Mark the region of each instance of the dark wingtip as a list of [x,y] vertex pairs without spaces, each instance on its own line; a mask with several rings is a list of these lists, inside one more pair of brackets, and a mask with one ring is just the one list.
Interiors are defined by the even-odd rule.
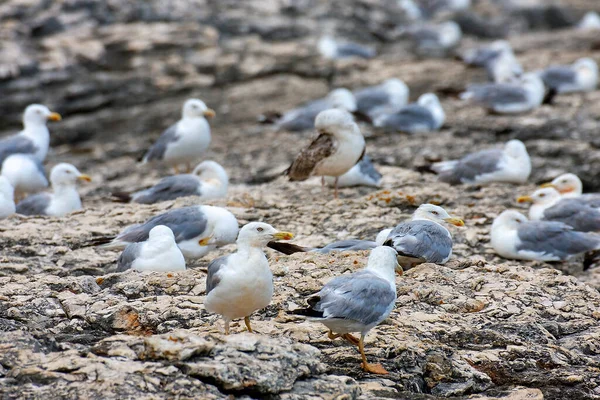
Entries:
[[115,202],[125,203],[129,203],[131,200],[131,196],[129,193],[125,192],[112,192],[111,194],[112,198],[111,200]]
[[115,236],[108,236],[106,237],[101,237],[92,239],[86,242],[80,247],[83,247],[81,248],[98,246],[110,243],[111,242],[115,239]]

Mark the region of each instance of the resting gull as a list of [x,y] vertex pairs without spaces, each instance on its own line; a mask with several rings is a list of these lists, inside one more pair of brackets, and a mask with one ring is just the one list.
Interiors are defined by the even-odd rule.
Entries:
[[367,116],[372,121],[379,116],[383,114],[390,114],[398,111],[408,103],[409,89],[405,83],[399,79],[391,78],[379,85],[368,87],[355,91],[354,95],[356,99],[357,108],[357,112]]
[[541,185],[542,188],[547,187],[552,187],[559,191],[563,198],[582,198],[588,200],[600,200],[600,193],[593,193],[583,194],[583,183],[577,175],[571,173],[567,173],[559,176],[550,182]]
[[48,187],[48,181],[46,177],[45,169],[40,161],[30,154],[12,154],[6,158],[2,164],[0,175],[8,179],[15,190],[15,197],[19,199],[23,198],[25,194],[29,194],[36,193]]
[[123,249],[129,244],[148,240],[150,230],[157,225],[164,225],[170,228],[175,236],[175,239],[186,260],[200,258],[218,247],[235,242],[238,232],[238,224],[234,215],[226,209],[219,207],[201,205],[174,209],[153,217],[141,224],[130,226],[117,236],[97,238],[90,241],[87,245],[100,245],[104,248],[113,249]]
[[[364,350],[364,340],[368,332],[388,317],[395,305],[396,295],[395,270],[402,271],[396,260],[396,252],[391,247],[381,246],[372,249],[365,269],[353,273],[337,277],[330,281],[317,293],[307,299],[308,308],[291,311],[292,314],[307,316],[310,320],[321,322],[329,329],[328,337],[332,340],[341,337],[354,345],[358,345],[362,360],[362,368],[368,372],[378,374],[388,374],[381,364],[368,364]],[[351,332],[360,332],[360,340],[354,337]]]
[[434,131],[439,129],[443,126],[445,119],[445,113],[437,96],[432,93],[427,93],[420,96],[417,102],[404,107],[395,113],[382,115],[376,118],[374,122],[374,126],[390,131],[394,131],[410,133],[414,133]]
[[346,41],[339,41],[328,35],[324,35],[318,42],[318,49],[322,56],[329,59],[340,59],[354,57],[369,59],[376,56],[375,50],[369,47],[352,42]]
[[462,36],[462,32],[459,25],[453,21],[448,21],[438,24],[428,24],[412,26],[405,29],[400,33],[406,34],[412,41],[414,52],[420,56],[433,57],[440,57],[444,56],[452,49],[459,45]]
[[463,55],[464,62],[470,65],[485,68],[488,75],[488,79],[494,82],[509,82],[523,74],[523,68],[517,60],[515,56],[512,48],[508,42],[504,40],[497,40],[486,46],[471,50]]
[[205,307],[207,311],[219,314],[223,317],[224,321],[225,334],[229,334],[229,326],[232,319],[244,318],[248,331],[252,332],[249,316],[254,312],[269,305],[273,294],[273,277],[263,248],[273,239],[286,240],[293,238],[293,234],[286,232],[280,232],[268,224],[259,222],[251,222],[241,228],[236,243],[238,249],[235,253],[215,259],[209,264],[206,283],[206,294]]
[[578,29],[583,30],[600,30],[600,16],[595,12],[591,11],[587,12],[578,24]]
[[339,177],[351,169],[362,157],[365,151],[365,140],[358,126],[354,121],[351,114],[343,110],[337,109],[331,109],[319,113],[315,121],[315,126],[318,131],[319,135],[309,146],[303,149],[291,165],[285,172],[291,181],[303,181],[312,176],[321,176],[324,185],[324,176],[335,176],[335,198],[338,194],[337,182]]
[[417,208],[409,221],[398,224],[391,232],[383,244],[392,247],[398,252],[398,261],[403,268],[408,269],[422,263],[427,263],[445,264],[452,255],[452,236],[444,224],[448,223],[458,226],[464,226],[464,222],[458,218],[452,217],[441,207],[430,204],[423,204]]
[[211,137],[210,127],[206,119],[214,117],[216,112],[208,108],[204,102],[198,99],[189,99],[184,103],[182,113],[182,118],[176,123],[163,132],[156,142],[148,151],[143,158],[144,163],[159,161],[174,168],[175,172],[178,173],[180,165],[185,164],[187,172],[191,172],[191,165],[199,159],[210,145]]
[[24,215],[43,215],[61,217],[67,214],[82,208],[82,203],[77,188],[77,181],[80,180],[90,182],[91,178],[87,175],[81,173],[77,168],[70,164],[66,163],[60,163],[52,168],[50,176],[50,180],[52,188],[52,193],[40,193],[29,196],[17,204],[16,213]]
[[0,176],[0,219],[4,219],[15,213],[16,209],[14,199],[14,190],[12,186],[8,180],[4,177]]
[[183,174],[167,177],[160,180],[156,185],[149,188],[132,193],[116,192],[112,194],[120,201],[127,202],[134,202],[144,204],[153,204],[158,202],[176,199],[180,197],[191,196],[199,196],[199,201],[204,201],[214,199],[223,198],[226,196],[228,187],[228,175],[221,165],[213,161],[204,161],[197,165],[191,174]]
[[185,270],[186,266],[184,257],[177,245],[173,232],[167,226],[161,225],[157,225],[150,230],[148,239],[142,242],[128,244],[120,256],[117,265],[117,271],[120,272],[130,269],[138,271],[178,271]]
[[332,91],[324,98],[315,100],[295,109],[286,112],[276,123],[278,130],[299,131],[313,129],[315,125],[315,119],[320,112],[333,108],[337,108],[345,110],[349,112],[355,112],[357,108],[356,100],[352,92],[344,88],[339,88]]
[[534,220],[542,220],[562,222],[573,227],[575,230],[585,232],[600,232],[600,198],[590,199],[580,198],[563,198],[557,190],[550,187],[536,190],[531,196],[521,196],[516,200],[520,203],[531,203],[529,211],[529,219]]
[[550,261],[556,261],[565,260],[573,256],[600,248],[600,236],[590,233],[574,231],[572,227],[561,222],[547,221],[530,221],[522,214],[513,210],[506,210],[494,220],[491,230],[491,244],[497,254],[505,258],[512,259]]
[[459,160],[454,160],[435,163],[432,165],[432,169],[439,174],[439,180],[453,185],[465,183],[488,183],[492,182],[525,183],[531,172],[531,161],[526,148],[522,141],[514,139],[509,141],[505,144],[503,149],[490,149],[472,153]]
[[511,114],[527,112],[539,107],[543,101],[545,90],[544,84],[538,75],[534,73],[525,73],[518,81],[514,81],[510,83],[495,83],[471,85],[459,96],[464,100],[469,100],[482,105],[492,112],[502,114]]
[[558,93],[588,92],[596,89],[598,78],[598,65],[592,58],[581,58],[570,65],[558,65],[549,67],[539,73],[540,76],[544,83],[553,94]]
[[[338,178],[338,187],[366,186],[379,187],[381,182],[382,176],[376,169],[371,160],[367,155],[364,155],[362,159],[353,167],[347,172],[342,175]],[[326,176],[325,179],[326,183],[331,186],[335,184],[335,177]]]
[[348,239],[334,242],[322,247],[317,247],[313,248],[296,245],[291,243],[273,242],[268,242],[268,247],[288,255],[301,252],[314,252],[324,254],[332,252],[353,251],[370,250],[384,243],[392,229],[384,229],[376,237],[375,241],[355,239]]
[[26,107],[23,117],[23,121],[24,129],[17,134],[4,138],[0,140],[0,164],[7,157],[12,154],[31,154],[40,162],[44,161],[48,152],[50,139],[49,131],[46,125],[47,121],[57,121],[61,120],[60,114],[50,111],[45,105],[33,104]]

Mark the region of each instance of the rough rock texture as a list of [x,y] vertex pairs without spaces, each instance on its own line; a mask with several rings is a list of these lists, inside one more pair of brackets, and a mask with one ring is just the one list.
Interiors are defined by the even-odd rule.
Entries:
[[[0,225],[0,393],[2,398],[273,398],[290,399],[345,398],[456,399],[600,399],[600,270],[582,270],[581,260],[558,264],[506,261],[494,255],[489,243],[490,222],[502,210],[515,206],[515,196],[532,191],[536,184],[568,170],[580,174],[588,190],[600,190],[599,167],[600,92],[560,96],[554,103],[522,116],[493,116],[459,101],[455,95],[469,83],[485,80],[484,72],[467,68],[456,60],[420,60],[407,52],[408,46],[396,38],[395,24],[405,18],[394,1],[164,1],[11,0],[0,3],[0,129],[6,134],[16,132],[24,105],[42,101],[63,114],[64,121],[51,125],[53,147],[47,165],[67,160],[93,176],[94,183],[80,187],[86,209],[61,219],[13,216]],[[217,111],[209,157],[223,164],[232,178],[228,199],[209,203],[228,207],[243,222],[260,220],[295,233],[299,244],[311,246],[347,238],[373,239],[379,230],[407,218],[421,202],[437,202],[466,221],[466,228],[451,228],[455,239],[454,258],[446,266],[422,265],[398,277],[398,302],[392,316],[367,337],[367,356],[391,372],[383,378],[362,373],[357,350],[342,342],[327,340],[325,327],[286,314],[331,278],[363,267],[368,253],[329,255],[300,254],[285,256],[268,252],[275,277],[274,303],[252,316],[258,335],[242,333],[224,337],[219,319],[203,310],[206,268],[210,259],[233,249],[232,245],[193,263],[185,273],[115,273],[118,253],[83,246],[91,238],[109,234],[168,209],[197,203],[192,197],[154,205],[110,204],[108,193],[151,185],[170,171],[138,165],[136,159],[179,114],[183,100],[196,95]],[[363,125],[369,153],[384,174],[383,189],[344,188],[338,201],[315,180],[293,184],[278,176],[312,134],[277,133],[256,121],[261,113],[284,110],[343,85],[355,89],[394,76],[407,81],[413,98],[426,91],[438,92],[448,117],[442,132],[425,135],[387,135]],[[524,140],[535,164],[531,184],[452,187],[437,182],[435,176],[420,171],[432,161],[458,157],[469,151],[490,147],[514,137]],[[531,13],[509,18],[514,32],[533,26],[537,31],[509,37],[526,70],[587,56],[600,60],[598,35],[567,29],[549,32],[543,28],[566,19],[551,10],[540,16]],[[321,32],[333,28],[352,39],[378,46],[381,55],[373,60],[325,61],[318,57],[314,46]],[[481,0],[475,8],[502,27],[507,17],[493,4]],[[596,0],[568,1],[569,11],[576,17],[589,9],[600,10]],[[465,38],[459,51],[478,43],[473,36]],[[233,332],[243,332],[243,324],[233,324]]]

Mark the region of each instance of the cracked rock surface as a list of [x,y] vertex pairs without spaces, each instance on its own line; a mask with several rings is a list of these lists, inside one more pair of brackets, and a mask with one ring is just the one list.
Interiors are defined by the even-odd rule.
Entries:
[[[488,241],[492,219],[505,208],[519,208],[514,199],[562,172],[575,172],[583,179],[586,191],[600,191],[600,92],[562,96],[527,115],[495,116],[457,100],[456,94],[469,83],[485,80],[485,72],[467,68],[456,60],[421,60],[413,56],[391,27],[405,18],[395,1],[188,1],[6,0],[0,6],[0,134],[16,133],[24,106],[39,101],[64,115],[63,121],[51,124],[52,146],[47,167],[66,160],[94,178],[80,189],[85,209],[62,218],[12,216],[0,225],[0,399],[116,398],[419,399],[489,399],[522,400],[600,399],[600,268],[582,269],[582,260],[552,264],[503,260],[494,254]],[[453,228],[454,256],[444,267],[426,263],[397,276],[398,300],[392,315],[366,337],[368,360],[382,364],[391,374],[379,377],[362,372],[358,351],[341,340],[328,340],[325,327],[285,313],[305,305],[305,299],[333,277],[362,268],[369,253],[283,255],[267,250],[276,286],[272,304],[251,316],[257,334],[246,333],[242,322],[233,323],[231,337],[222,335],[222,322],[203,308],[207,264],[212,259],[235,249],[231,245],[189,264],[187,271],[174,273],[116,273],[117,252],[83,246],[91,238],[113,234],[171,208],[197,204],[193,197],[148,206],[110,203],[110,192],[137,189],[151,185],[171,171],[140,165],[135,161],[163,130],[177,119],[184,99],[200,96],[218,115],[211,123],[213,138],[207,157],[223,164],[232,179],[228,198],[208,203],[229,208],[241,223],[263,221],[296,234],[295,243],[312,247],[347,238],[374,239],[378,232],[409,217],[419,204],[432,201],[465,220],[466,228]],[[285,110],[341,86],[356,89],[394,76],[403,79],[411,89],[411,100],[428,90],[439,94],[448,119],[441,132],[417,135],[385,134],[362,124],[368,152],[384,176],[382,188],[343,188],[337,201],[316,179],[298,183],[276,177],[314,133],[274,132],[273,127],[256,122],[261,113]],[[523,139],[532,157],[533,173],[529,184],[450,187],[422,169],[433,161],[461,157],[464,153],[494,146],[513,138]],[[567,29],[548,31],[538,19],[533,31],[524,30],[525,17],[511,16],[510,23],[519,34],[508,38],[527,71],[588,56],[600,61],[598,33]],[[381,55],[373,60],[325,61],[314,48],[324,26],[333,26],[344,36],[376,47]],[[491,1],[478,1],[474,6],[501,27],[505,17]],[[563,1],[575,16],[600,7],[595,0]],[[458,51],[476,45],[479,39],[468,35]]]

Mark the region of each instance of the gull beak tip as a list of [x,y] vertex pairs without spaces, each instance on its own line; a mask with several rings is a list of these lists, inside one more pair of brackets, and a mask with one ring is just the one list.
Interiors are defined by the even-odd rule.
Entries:
[[453,217],[449,218],[448,218],[445,220],[446,222],[456,226],[464,226],[465,224],[463,220],[459,218]]
[[523,203],[532,202],[532,200],[531,196],[521,196],[517,198],[517,203]]
[[51,121],[61,121],[62,119],[61,115],[59,113],[53,112],[48,115],[47,119]]
[[78,179],[87,182],[91,182],[92,180],[92,179],[89,175],[83,174],[80,175],[76,178]]
[[294,238],[294,236],[292,233],[288,232],[278,232],[273,235],[273,238],[280,240],[290,240]]
[[548,182],[546,183],[542,183],[544,184],[540,185],[540,188],[556,188],[554,184],[552,182]]
[[208,109],[204,111],[203,114],[206,118],[212,118],[216,116],[216,112],[212,109]]

